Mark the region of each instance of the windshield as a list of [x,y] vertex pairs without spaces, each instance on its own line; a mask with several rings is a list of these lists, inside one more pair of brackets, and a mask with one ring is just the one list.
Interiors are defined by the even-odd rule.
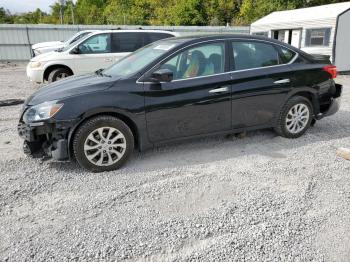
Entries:
[[130,76],[138,72],[146,66],[164,54],[178,45],[178,43],[173,41],[160,41],[151,44],[140,49],[134,52],[120,60],[115,64],[108,68],[102,72],[107,75],[114,76],[125,77]]
[[[68,50],[74,46],[76,45],[76,41],[75,41],[70,44],[64,47],[57,50],[59,52],[63,52]],[[84,35],[85,36],[79,39],[80,40],[81,40],[80,42],[84,41],[90,34],[89,32],[88,34]]]
[[90,33],[91,32],[86,32],[86,31],[84,32],[79,32],[75,34],[69,38],[64,41],[65,44],[68,45],[75,42],[80,39],[86,35]]

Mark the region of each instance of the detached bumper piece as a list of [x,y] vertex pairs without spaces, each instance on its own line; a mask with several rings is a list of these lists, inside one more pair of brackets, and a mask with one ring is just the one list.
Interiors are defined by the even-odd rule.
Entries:
[[34,158],[51,157],[56,160],[63,161],[69,159],[67,136],[69,129],[65,128],[62,129],[54,128],[54,124],[49,124],[41,122],[40,123],[26,124],[21,121],[18,125],[18,132],[20,136],[24,139],[23,149],[25,154],[27,154]]

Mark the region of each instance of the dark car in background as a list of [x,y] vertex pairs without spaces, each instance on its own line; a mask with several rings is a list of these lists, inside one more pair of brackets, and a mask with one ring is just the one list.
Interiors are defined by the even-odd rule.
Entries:
[[333,114],[338,110],[342,87],[334,82],[337,73],[336,68],[327,61],[319,60],[289,45],[273,40],[255,36],[235,35],[212,35],[179,37],[158,41],[138,50],[105,70],[86,75],[70,78],[44,87],[27,99],[20,118],[18,128],[20,136],[24,138],[24,151],[32,155],[47,155],[59,160],[76,159],[82,167],[95,172],[114,170],[122,166],[135,148],[142,150],[170,141],[216,134],[226,134],[265,128],[274,128],[278,135],[288,138],[297,138],[304,134],[313,122]]

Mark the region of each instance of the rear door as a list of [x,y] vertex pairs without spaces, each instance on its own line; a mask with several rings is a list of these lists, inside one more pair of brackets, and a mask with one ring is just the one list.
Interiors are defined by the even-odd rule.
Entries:
[[78,46],[79,54],[71,54],[72,58],[74,59],[74,63],[75,67],[73,71],[77,74],[81,74],[86,73],[93,72],[99,69],[109,67],[113,62],[113,57],[111,51],[111,33],[102,33],[104,34],[99,34],[91,36],[83,42]]
[[233,81],[232,86],[232,125],[234,129],[258,126],[270,126],[278,113],[279,109],[291,87],[292,69],[288,64],[295,57],[296,53],[285,48],[281,48],[277,45],[268,42],[247,40],[236,40],[231,42],[232,57],[232,68],[233,72],[231,75]]

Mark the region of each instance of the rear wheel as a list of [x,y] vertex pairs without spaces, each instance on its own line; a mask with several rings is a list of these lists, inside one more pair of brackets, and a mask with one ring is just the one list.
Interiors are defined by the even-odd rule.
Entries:
[[57,68],[53,70],[49,73],[48,80],[49,83],[57,81],[63,79],[72,75],[71,71],[65,68]]
[[284,106],[280,114],[277,125],[274,130],[281,136],[288,138],[297,138],[303,135],[307,130],[310,126],[313,118],[313,109],[311,104],[309,100],[304,97],[299,96],[295,96],[290,99]]
[[122,166],[127,160],[133,151],[134,145],[134,140],[133,135],[129,127],[123,122],[117,118],[109,116],[99,116],[89,120],[80,126],[74,137],[73,144],[73,148],[75,157],[81,166],[93,172],[99,172],[115,170]]

